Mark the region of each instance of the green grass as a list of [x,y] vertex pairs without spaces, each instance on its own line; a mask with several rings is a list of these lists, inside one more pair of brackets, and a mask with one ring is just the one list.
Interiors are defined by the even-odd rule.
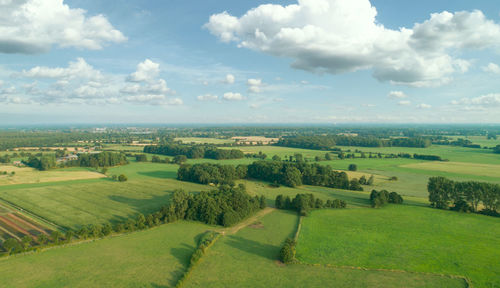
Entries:
[[34,254],[15,256],[8,259],[0,259],[0,276],[3,287],[173,287],[187,267],[189,260],[197,245],[196,238],[209,228],[205,225],[188,222],[177,222],[148,230],[106,239],[64,247],[59,247]]
[[145,214],[155,212],[162,206],[168,204],[171,193],[176,189],[183,189],[189,192],[206,190],[210,187],[187,182],[182,182],[175,180],[177,165],[142,163],[134,162],[128,165],[109,169],[108,175],[124,173],[130,179],[126,182],[116,182],[109,179],[72,181],[32,184],[11,185],[0,187],[0,198],[8,201],[48,220],[64,227],[77,228],[82,225],[123,221],[131,217],[136,217],[139,212]]
[[456,287],[464,287],[462,280],[429,275],[424,275],[405,273],[398,273],[383,271],[366,271],[335,268],[323,266],[295,265],[283,265],[276,261],[283,241],[294,234],[297,223],[297,215],[291,212],[281,211],[275,211],[261,219],[259,225],[246,227],[234,235],[224,236],[210,248],[188,279],[184,287],[403,287]]
[[378,268],[459,275],[468,277],[475,287],[498,287],[500,283],[500,246],[498,240],[500,233],[500,222],[498,218],[469,214],[465,214],[428,208],[404,205],[391,205],[380,209],[321,210],[312,212],[310,216],[304,219],[297,247],[297,258],[304,262],[362,267],[374,269]]

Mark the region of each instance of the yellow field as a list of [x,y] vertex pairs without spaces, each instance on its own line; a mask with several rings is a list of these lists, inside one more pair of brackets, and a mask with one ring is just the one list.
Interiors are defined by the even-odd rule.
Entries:
[[234,143],[234,140],[228,139],[211,138],[195,137],[178,137],[180,138],[175,138],[175,141],[180,141],[184,143],[191,144],[189,143],[204,144],[219,144]]
[[439,171],[453,173],[469,175],[485,176],[492,177],[500,177],[500,165],[484,164],[471,163],[457,162],[424,162],[420,163],[403,165],[401,167],[417,169],[424,170]]
[[[23,168],[12,166],[0,166],[0,170],[1,172],[5,171],[9,174],[5,175],[0,175],[0,185],[26,184],[35,183],[53,182],[73,180],[93,179],[107,177],[100,173],[89,171],[60,171],[56,170],[46,171],[39,171],[35,169],[31,168]],[[15,172],[15,174],[11,176],[11,172]]]

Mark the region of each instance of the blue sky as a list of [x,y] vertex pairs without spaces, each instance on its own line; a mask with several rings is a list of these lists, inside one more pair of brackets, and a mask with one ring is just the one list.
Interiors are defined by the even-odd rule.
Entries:
[[294,1],[177,1],[47,1],[5,0],[0,4],[0,68],[0,124],[69,123],[411,123],[500,123],[500,6],[491,1],[308,0]]

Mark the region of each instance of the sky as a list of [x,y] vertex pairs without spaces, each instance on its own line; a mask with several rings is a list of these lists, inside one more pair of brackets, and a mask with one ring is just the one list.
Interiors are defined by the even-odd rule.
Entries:
[[116,1],[76,0],[0,0],[0,124],[143,123],[333,123],[500,123],[500,5],[490,0],[436,0],[432,1],[360,0],[238,1],[220,0]]

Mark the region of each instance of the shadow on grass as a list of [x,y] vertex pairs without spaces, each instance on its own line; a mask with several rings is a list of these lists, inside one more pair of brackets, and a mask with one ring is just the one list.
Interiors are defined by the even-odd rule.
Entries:
[[139,175],[156,178],[167,179],[173,179],[177,178],[177,172],[173,171],[150,171],[146,172],[137,172],[138,176]]
[[246,253],[251,254],[271,260],[276,260],[279,253],[280,247],[272,245],[262,243],[248,239],[243,238],[238,236],[228,236],[227,244],[232,247],[240,250]]

